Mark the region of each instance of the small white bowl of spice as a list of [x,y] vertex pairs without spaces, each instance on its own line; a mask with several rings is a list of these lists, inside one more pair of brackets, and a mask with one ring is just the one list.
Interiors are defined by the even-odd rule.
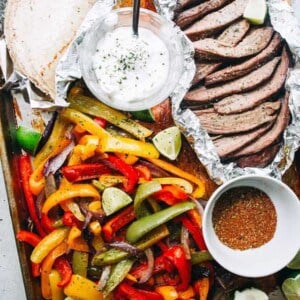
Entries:
[[276,179],[267,176],[247,175],[226,182],[215,191],[209,200],[204,212],[203,223],[203,233],[208,249],[216,261],[226,269],[238,275],[248,277],[263,277],[274,273],[285,267],[293,258],[300,248],[299,232],[300,228],[300,201],[294,193],[287,185]]

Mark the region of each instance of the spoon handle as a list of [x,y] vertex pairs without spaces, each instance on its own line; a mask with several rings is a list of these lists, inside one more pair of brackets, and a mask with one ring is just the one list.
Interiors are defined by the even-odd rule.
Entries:
[[140,6],[140,0],[134,0],[133,13],[133,23],[132,21],[133,34],[136,36],[138,36],[138,26],[139,22]]

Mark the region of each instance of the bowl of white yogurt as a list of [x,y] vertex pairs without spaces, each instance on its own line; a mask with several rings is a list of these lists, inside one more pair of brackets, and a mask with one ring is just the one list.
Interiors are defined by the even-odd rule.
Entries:
[[162,102],[174,91],[182,74],[184,60],[182,43],[173,24],[154,12],[144,9],[140,9],[139,30],[138,36],[133,36],[132,25],[132,8],[128,7],[113,10],[86,34],[81,47],[80,56],[81,69],[83,78],[88,87],[95,97],[106,104],[117,109],[127,111],[135,111],[148,109]]

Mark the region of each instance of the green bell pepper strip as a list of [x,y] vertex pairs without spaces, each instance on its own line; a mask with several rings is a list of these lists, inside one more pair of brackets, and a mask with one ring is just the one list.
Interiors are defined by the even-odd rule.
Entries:
[[105,297],[111,292],[124,280],[126,276],[129,272],[130,271],[135,260],[133,259],[125,259],[123,260],[122,260],[112,267],[112,269],[110,275],[106,284],[103,291]]
[[133,120],[126,117],[126,115],[112,108],[111,108],[97,100],[93,98],[78,94],[74,95],[71,94],[68,98],[70,104],[70,108],[72,108],[89,115],[94,116],[100,117],[106,120],[110,123],[128,132],[139,139],[143,140],[151,135],[152,131],[141,125]]
[[74,251],[73,254],[72,259],[72,263],[73,273],[76,274],[80,275],[84,277],[87,277],[87,269],[88,265],[89,253],[78,251]]
[[[94,256],[94,257],[92,261],[92,265],[99,266],[109,265],[114,264],[126,258],[130,255],[129,253],[118,249],[111,249],[109,250]],[[165,225],[156,228],[152,231],[146,235],[140,240],[136,243],[135,242],[134,246],[141,250],[144,250],[159,242],[161,240],[165,238],[169,235],[169,231]]]
[[185,212],[194,208],[195,204],[191,202],[182,202],[177,204],[150,215],[143,217],[136,221],[131,224],[128,228],[126,234],[126,238],[130,243],[134,243],[146,234],[155,228],[161,225],[182,214]]
[[198,264],[203,262],[213,260],[213,258],[211,254],[207,251],[206,250],[202,251],[198,251],[193,253],[191,253],[191,261],[192,265]]

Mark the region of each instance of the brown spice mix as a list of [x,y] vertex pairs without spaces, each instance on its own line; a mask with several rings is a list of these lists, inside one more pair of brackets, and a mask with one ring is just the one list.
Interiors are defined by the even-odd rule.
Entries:
[[216,203],[213,212],[212,219],[215,232],[221,241],[230,248],[244,250],[252,248],[256,248],[266,243],[271,240],[275,232],[277,220],[276,210],[270,198],[262,191],[252,187],[240,187],[231,189],[224,193]]

